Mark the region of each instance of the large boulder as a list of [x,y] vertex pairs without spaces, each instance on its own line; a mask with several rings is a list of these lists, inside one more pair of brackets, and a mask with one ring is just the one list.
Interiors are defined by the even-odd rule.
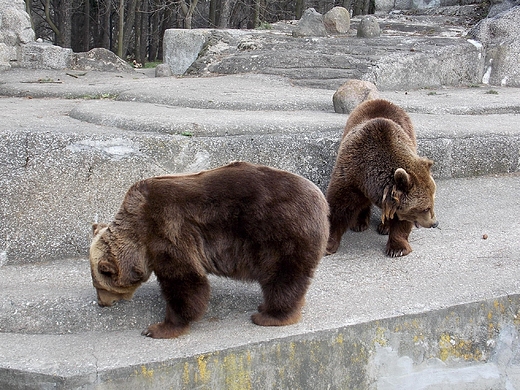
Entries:
[[518,38],[520,35],[520,6],[516,6],[493,17],[481,20],[469,33],[469,37],[480,42],[484,47],[485,58],[483,82],[493,85],[520,87],[520,41]]
[[22,58],[22,66],[27,68],[38,69],[64,69],[69,68],[71,64],[72,54],[73,54],[71,49],[64,48],[47,43],[32,42],[21,46]]
[[108,72],[132,72],[133,68],[122,59],[112,52],[103,48],[95,48],[87,52],[77,53],[72,56],[71,69],[77,70],[92,71],[92,70]]
[[488,18],[491,18],[516,6],[520,6],[520,0],[491,0],[490,2],[490,6],[488,14]]
[[304,13],[301,19],[300,19],[292,32],[293,37],[316,37],[327,36],[327,31],[325,27],[323,19],[323,15],[319,13],[313,8],[308,8]]
[[372,15],[367,15],[361,19],[357,29],[357,37],[362,38],[370,38],[379,37],[381,34],[381,30],[378,21],[376,17]]
[[337,89],[333,96],[333,105],[336,113],[349,114],[360,104],[365,101],[379,98],[379,93],[376,86],[372,83],[367,81],[355,79],[349,79]]
[[331,34],[345,34],[349,31],[350,25],[350,13],[346,8],[342,7],[334,7],[323,15],[323,22],[328,33]]
[[25,4],[23,0],[0,0],[0,70],[10,69],[12,63],[15,63],[21,60],[21,46],[35,40],[35,35],[31,25],[29,16],[25,11]]
[[209,30],[199,29],[200,30],[172,29],[167,29],[164,34],[163,43],[164,63],[168,64],[173,75],[183,75],[198,57],[207,41],[209,33]]

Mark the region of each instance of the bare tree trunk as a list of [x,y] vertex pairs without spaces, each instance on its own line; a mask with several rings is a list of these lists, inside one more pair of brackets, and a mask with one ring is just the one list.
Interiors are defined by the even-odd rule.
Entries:
[[135,58],[137,63],[144,65],[146,61],[147,41],[147,30],[148,10],[147,6],[148,4],[148,0],[138,0],[136,7],[135,32]]
[[104,11],[102,19],[102,36],[101,41],[102,47],[111,50],[111,18],[112,4],[111,0],[105,0],[105,4]]
[[119,11],[118,32],[118,46],[117,55],[121,58],[123,58],[123,45],[124,23],[124,0],[119,0]]
[[209,23],[210,27],[216,27],[217,25],[217,11],[219,7],[219,0],[210,0],[209,15]]
[[222,3],[220,16],[218,26],[220,28],[228,28],[229,24],[231,9],[231,0],[222,0]]
[[260,12],[261,4],[261,0],[253,0],[254,4],[253,23],[254,26],[252,27],[256,28],[259,27],[261,23]]
[[192,27],[192,22],[193,14],[196,8],[198,1],[199,0],[190,0],[189,4],[188,5],[187,0],[182,0],[180,3],[180,8],[183,15],[183,27],[187,29],[191,29]]
[[[132,37],[136,38],[135,37],[135,28],[136,6],[137,0],[130,0],[127,13],[125,19],[124,23],[123,42],[123,56],[126,56],[129,48]],[[123,58],[125,57],[120,57]]]
[[304,7],[305,0],[296,0],[295,17],[297,20],[301,19],[302,15],[303,15]]
[[30,20],[32,29],[34,30],[34,23],[32,13],[33,4],[32,6],[32,0],[25,0],[26,8],[26,12],[28,13]]
[[54,33],[55,35],[55,43],[58,43],[61,39],[61,33],[59,29],[55,24],[52,19],[50,15],[50,0],[46,0],[44,6],[45,19],[48,24]]
[[84,13],[84,33],[83,31],[84,36],[83,41],[84,39],[84,51],[89,51],[90,49],[90,36],[91,38],[90,29],[90,0],[85,0]]
[[366,15],[370,13],[371,7],[371,1],[369,0],[353,0],[353,4],[352,8],[353,12],[353,16],[362,15]]

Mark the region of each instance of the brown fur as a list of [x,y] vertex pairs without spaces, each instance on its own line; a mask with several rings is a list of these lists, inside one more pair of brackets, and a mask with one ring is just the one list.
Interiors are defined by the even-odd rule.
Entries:
[[342,235],[349,228],[355,231],[362,231],[368,229],[372,203],[382,208],[382,221],[378,228],[378,233],[390,235],[386,247],[386,254],[391,257],[408,255],[412,250],[408,242],[408,237],[413,226],[436,227],[437,223],[434,213],[435,184],[430,172],[433,161],[417,156],[415,131],[408,115],[399,107],[385,100],[377,99],[362,103],[352,113],[347,122],[340,145],[336,162],[327,192],[327,198],[330,208],[330,234],[327,249],[328,254],[335,253],[339,247]]
[[130,298],[139,285],[155,272],[167,304],[165,321],[148,327],[142,334],[155,338],[170,338],[179,336],[187,331],[191,322],[201,318],[206,309],[210,293],[207,273],[260,283],[264,300],[252,318],[255,324],[268,326],[287,325],[299,321],[305,294],[318,263],[325,252],[329,229],[328,218],[328,205],[321,191],[308,180],[288,172],[238,161],[224,167],[195,174],[157,177],[138,182],[130,188],[114,221],[107,225],[94,225],[94,237],[91,247],[90,256],[93,281],[98,293],[99,305],[110,305],[117,300]]

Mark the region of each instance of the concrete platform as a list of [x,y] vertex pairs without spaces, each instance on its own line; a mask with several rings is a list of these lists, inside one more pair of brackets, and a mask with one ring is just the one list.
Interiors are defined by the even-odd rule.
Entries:
[[[325,191],[332,170],[340,137],[347,117],[333,112],[332,97],[335,91],[294,86],[286,78],[264,75],[238,75],[198,78],[150,78],[148,72],[123,73],[26,70],[17,69],[0,73],[0,109],[2,113],[0,128],[0,181],[5,195],[0,198],[0,264],[32,263],[77,256],[86,256],[91,223],[111,220],[128,187],[141,178],[177,172],[192,172],[219,166],[234,160],[244,160],[273,166],[306,176]],[[462,88],[447,88],[383,92],[382,96],[395,102],[409,111],[417,130],[419,153],[434,160],[433,173],[437,179],[515,172],[520,169],[520,130],[518,123],[520,108],[520,90],[482,85]]]
[[436,160],[433,172],[438,183],[437,207],[440,229],[412,231],[412,255],[394,260],[382,255],[386,238],[375,233],[376,214],[370,232],[346,234],[340,253],[323,259],[309,293],[302,322],[286,328],[260,328],[248,320],[260,301],[259,287],[212,277],[212,297],[207,315],[187,335],[175,340],[158,341],[139,336],[142,329],[163,317],[164,305],[154,280],[139,289],[133,300],[105,309],[97,307],[86,258],[92,221],[110,221],[130,183],[147,176],[209,168],[240,159],[276,166],[306,176],[325,190],[346,116],[333,113],[332,90],[304,88],[279,77],[260,75],[154,79],[145,72],[130,74],[15,70],[0,73],[0,292],[0,389],[166,389],[250,389],[516,389],[520,380],[520,352],[518,341],[520,326],[519,236],[520,144],[520,90],[485,86],[383,92],[383,96],[408,109],[417,130],[420,153]]
[[436,209],[440,223],[439,229],[415,229],[411,235],[412,255],[395,259],[384,257],[383,250],[386,238],[375,233],[377,214],[370,230],[363,233],[346,233],[339,254],[324,258],[309,291],[302,322],[294,326],[269,328],[255,326],[249,319],[261,299],[258,286],[213,277],[210,307],[205,317],[193,325],[190,333],[175,340],[153,340],[140,336],[140,331],[151,323],[162,320],[164,307],[156,282],[152,280],[138,290],[134,299],[109,308],[98,308],[90,278],[87,259],[57,261],[38,265],[5,266],[0,268],[0,388],[5,389],[37,388],[82,389],[144,388],[149,389],[179,388],[276,389],[312,388],[417,389],[517,389],[520,382],[519,346],[520,316],[520,224],[517,217],[520,213],[520,176],[516,174],[439,181]]

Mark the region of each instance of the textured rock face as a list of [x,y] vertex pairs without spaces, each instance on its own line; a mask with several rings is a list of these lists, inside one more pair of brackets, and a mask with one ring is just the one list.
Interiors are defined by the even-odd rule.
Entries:
[[361,38],[372,38],[381,36],[381,30],[377,18],[371,15],[362,18],[359,24],[357,31],[357,36]]
[[349,31],[350,25],[350,16],[349,12],[346,8],[342,7],[335,7],[323,15],[323,22],[328,33],[331,34],[345,34]]
[[376,86],[373,83],[366,81],[354,79],[349,79],[333,94],[333,103],[335,112],[340,113],[347,114],[351,113],[354,108],[361,103],[367,100],[375,99],[379,98],[379,93]]
[[323,19],[323,15],[319,13],[313,8],[308,8],[304,13],[302,17],[295,28],[292,33],[293,37],[322,36],[327,36],[327,31],[325,27]]
[[512,8],[520,5],[520,0],[491,0],[490,3],[490,7],[488,15],[488,18],[490,18],[498,15],[499,13],[507,11]]
[[25,11],[25,4],[23,0],[0,0],[0,70],[10,69],[11,63],[15,63],[21,59],[21,45],[34,41],[35,36],[31,25],[29,16]]
[[87,52],[74,54],[71,65],[71,69],[90,71],[90,70],[105,71],[111,72],[116,71],[120,72],[127,71],[133,71],[133,68],[112,52],[103,48],[95,48]]
[[520,70],[518,66],[520,62],[520,42],[518,38],[520,35],[520,6],[516,6],[493,17],[484,19],[480,22],[470,31],[469,36],[482,43],[484,47],[485,57],[484,74],[482,82],[493,85],[512,86],[516,87],[520,86]]

